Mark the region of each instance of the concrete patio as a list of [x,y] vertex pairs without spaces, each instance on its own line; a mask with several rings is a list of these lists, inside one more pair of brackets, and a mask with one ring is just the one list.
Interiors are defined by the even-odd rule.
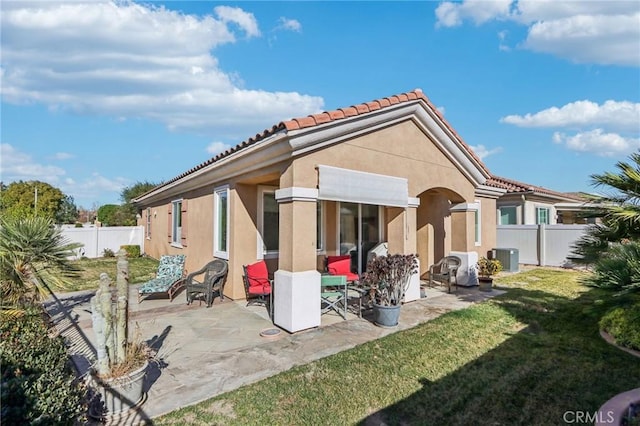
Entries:
[[[375,325],[365,316],[361,318],[349,313],[346,321],[334,313],[323,314],[321,327],[292,334],[282,331],[275,337],[261,337],[261,331],[275,328],[264,306],[246,306],[246,301],[216,300],[211,308],[197,302],[188,306],[182,293],[172,301],[160,298],[144,300],[138,305],[136,288],[132,285],[130,301],[130,334],[139,332],[142,339],[158,350],[157,362],[150,364],[145,383],[146,399],[138,408],[110,421],[114,424],[128,424],[149,423],[152,418],[258,381],[289,369],[354,347],[361,344],[433,319],[446,312],[463,308],[501,293],[497,291],[481,292],[474,288],[461,288],[456,292],[449,294],[439,288],[424,288],[424,298],[402,306],[399,326],[392,328],[382,328]],[[89,301],[94,292],[84,292],[59,294],[59,299],[48,301],[46,305],[61,335],[67,338],[71,356],[80,374],[84,376],[95,359],[95,336],[92,329]]]

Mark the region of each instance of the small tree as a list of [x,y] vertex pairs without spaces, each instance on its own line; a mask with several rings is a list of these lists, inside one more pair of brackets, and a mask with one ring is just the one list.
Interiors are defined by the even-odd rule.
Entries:
[[29,303],[40,299],[42,295],[51,294],[51,286],[63,287],[67,284],[65,278],[76,275],[79,270],[69,259],[82,244],[69,242],[53,224],[52,220],[42,217],[30,217],[20,218],[8,217],[0,219],[0,275],[1,293],[3,302],[13,306]]
[[55,219],[57,213],[62,203],[65,196],[61,190],[47,183],[39,181],[19,181],[11,183],[0,191],[0,206],[3,217],[12,216],[17,217],[40,216],[51,219]]
[[119,206],[114,204],[105,204],[100,207],[97,212],[97,220],[106,226],[119,226],[120,224],[118,221],[117,213],[119,209]]
[[121,200],[123,203],[121,206],[121,220],[123,224],[129,226],[136,225],[137,221],[136,217],[137,209],[132,201],[134,199],[158,186],[158,184],[145,181],[143,182],[138,182],[130,186],[124,188],[121,193]]
[[72,224],[76,222],[79,215],[77,206],[75,205],[74,198],[68,195],[65,195],[62,200],[58,209],[55,215],[55,220],[57,224]]

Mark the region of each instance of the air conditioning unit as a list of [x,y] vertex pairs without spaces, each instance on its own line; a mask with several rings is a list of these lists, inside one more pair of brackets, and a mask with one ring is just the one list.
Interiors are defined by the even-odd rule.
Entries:
[[496,259],[500,261],[503,267],[503,271],[512,272],[519,272],[519,253],[518,249],[512,248],[493,248],[492,251],[492,258]]

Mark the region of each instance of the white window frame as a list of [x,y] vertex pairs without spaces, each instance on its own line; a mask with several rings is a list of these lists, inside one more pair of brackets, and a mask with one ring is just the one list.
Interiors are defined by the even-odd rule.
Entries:
[[180,218],[180,222],[182,222],[182,206],[183,198],[180,199],[174,200],[171,203],[172,213],[171,246],[179,248],[183,247],[181,243],[181,238],[182,224],[178,228],[177,223],[178,218]]
[[[214,189],[214,215],[213,222],[214,220],[213,233],[214,231],[213,240],[213,253],[214,257],[229,260],[230,229],[230,220],[231,214],[229,185],[224,185]],[[226,226],[224,230],[226,237],[226,246],[223,250],[218,246],[219,236],[222,231],[220,228],[219,224],[220,204],[222,199],[220,195],[224,193],[226,197]]]
[[[535,207],[536,219],[536,223],[537,225],[544,224],[546,225],[550,224],[550,208],[548,207]],[[540,212],[542,211],[546,211],[546,222],[544,222],[544,223],[540,221]]]
[[475,213],[474,233],[475,232],[474,238],[475,242],[475,246],[481,246],[482,242],[482,215],[481,204],[480,200],[475,200],[474,202],[476,206]]
[[147,240],[151,240],[151,209],[149,206],[146,210],[146,221],[145,236]]

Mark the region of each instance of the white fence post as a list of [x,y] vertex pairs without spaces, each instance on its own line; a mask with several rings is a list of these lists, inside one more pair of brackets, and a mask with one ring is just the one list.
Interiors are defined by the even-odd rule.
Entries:
[[538,232],[538,265],[542,266],[546,266],[546,224],[539,224],[537,232]]

